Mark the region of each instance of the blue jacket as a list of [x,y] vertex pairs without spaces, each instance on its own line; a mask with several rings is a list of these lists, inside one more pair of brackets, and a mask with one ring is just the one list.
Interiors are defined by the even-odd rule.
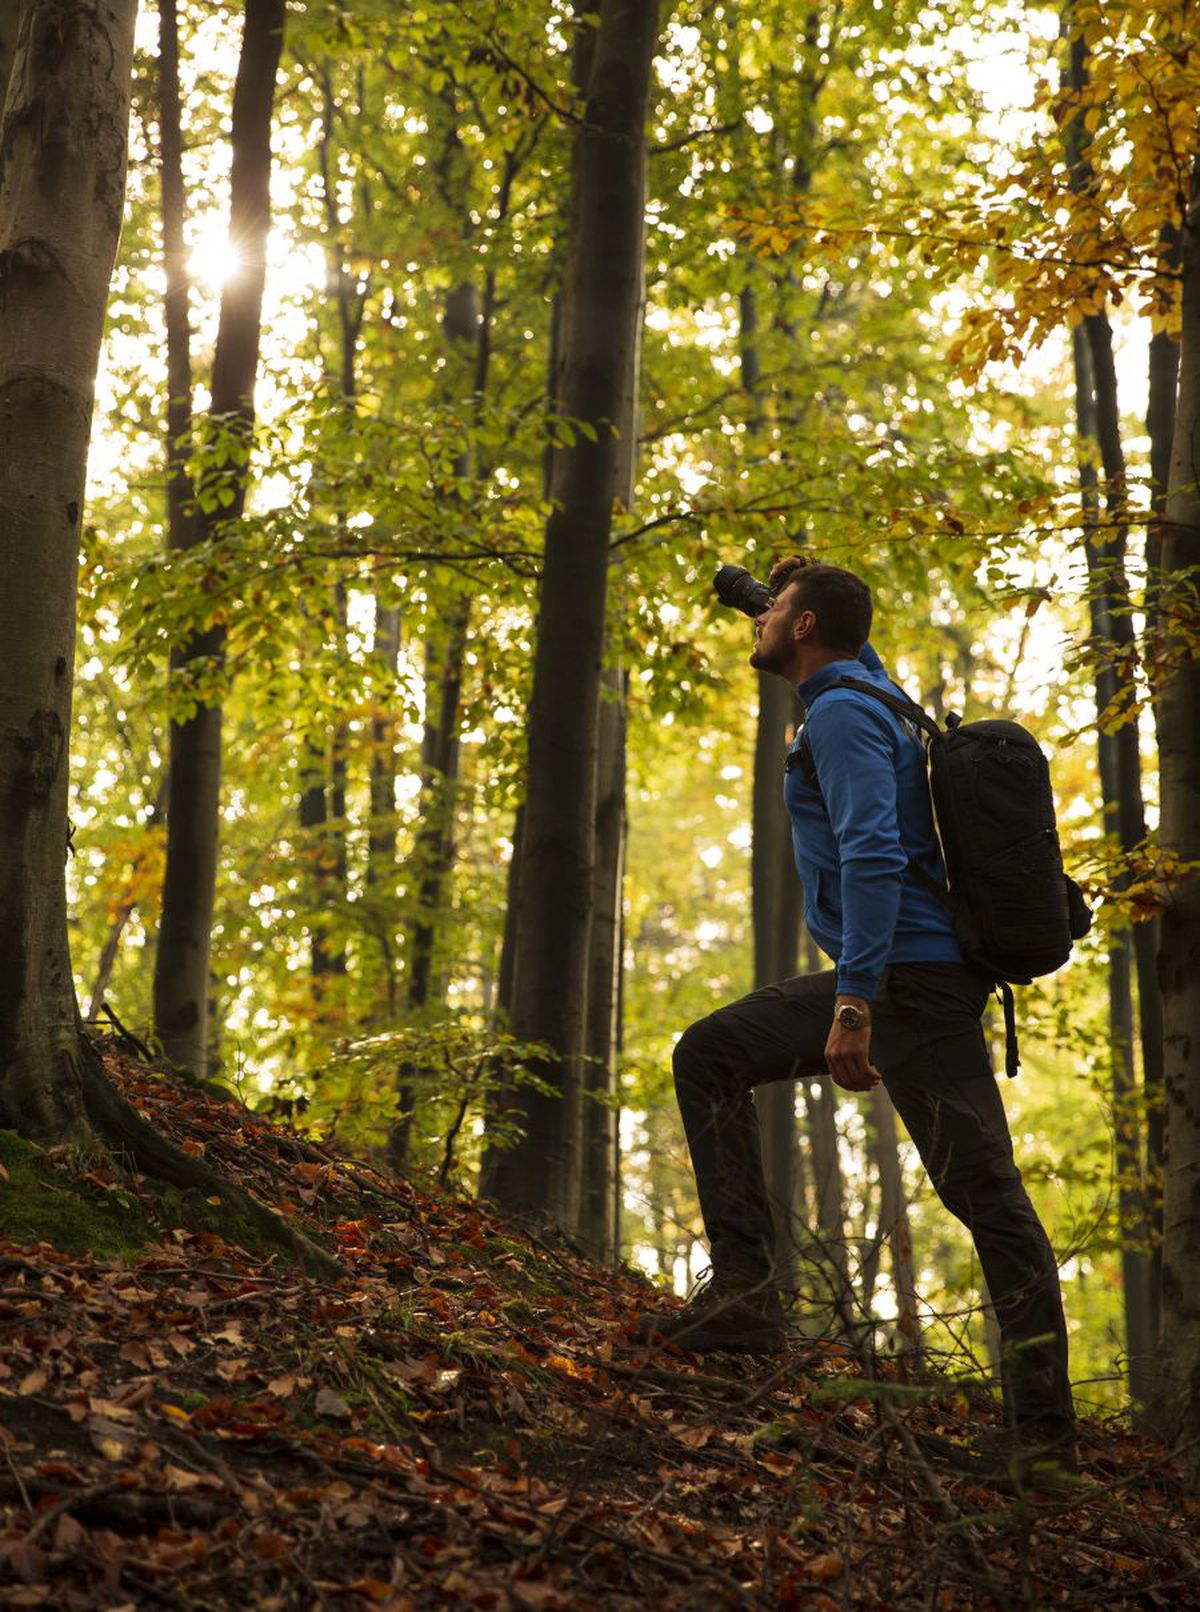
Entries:
[[[909,856],[943,884],[946,874],[933,823],[924,750],[918,734],[878,700],[852,689],[829,689],[813,706],[805,727],[821,790],[810,785],[798,765],[785,776],[785,798],[791,821],[796,864],[805,892],[807,926],[814,940],[837,964],[838,993],[871,999],[890,963],[962,961],[949,912],[905,873]],[[868,644],[858,659],[833,662],[799,685],[797,693],[807,705],[816,693],[848,675],[893,689],[879,658]]]

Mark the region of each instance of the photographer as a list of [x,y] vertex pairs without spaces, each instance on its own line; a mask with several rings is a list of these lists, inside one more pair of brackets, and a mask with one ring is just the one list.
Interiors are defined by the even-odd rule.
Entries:
[[962,960],[948,908],[924,885],[946,877],[931,810],[924,749],[918,731],[871,695],[835,684],[848,675],[894,690],[868,642],[873,609],[868,585],[843,568],[791,558],[773,567],[770,600],[756,617],[752,666],[788,679],[807,706],[821,690],[804,729],[817,780],[797,766],[786,771],[785,791],[809,932],[837,968],[767,986],[689,1026],[674,1051],[674,1075],[712,1261],[712,1276],[683,1309],[669,1316],[645,1315],[640,1327],[692,1350],[771,1350],[785,1345],[787,1329],[773,1273],[773,1225],[764,1182],[753,1088],[763,1082],[830,1075],[845,1091],[865,1092],[882,1079],[944,1203],[971,1231],[999,1322],[1005,1355],[1004,1395],[1019,1450],[1039,1450],[1066,1466],[1073,1462],[1073,1427],[1066,1336],[1056,1262],[1016,1166],[1003,1103],[989,1062],[980,1021],[991,981]]

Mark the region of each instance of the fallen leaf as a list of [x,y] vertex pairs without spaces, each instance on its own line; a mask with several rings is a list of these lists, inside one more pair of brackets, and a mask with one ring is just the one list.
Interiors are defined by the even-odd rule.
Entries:
[[352,1414],[351,1409],[344,1396],[329,1388],[321,1388],[316,1395],[315,1408],[319,1415],[341,1418],[347,1418]]
[[27,1374],[20,1384],[17,1391],[21,1395],[35,1395],[40,1393],[46,1386],[48,1382],[48,1373],[42,1368],[36,1368]]
[[54,1532],[54,1547],[56,1551],[73,1551],[78,1548],[84,1537],[84,1529],[68,1511],[58,1518]]
[[840,1577],[844,1570],[844,1561],[835,1554],[822,1554],[809,1559],[803,1566],[803,1571],[806,1577],[821,1582]]

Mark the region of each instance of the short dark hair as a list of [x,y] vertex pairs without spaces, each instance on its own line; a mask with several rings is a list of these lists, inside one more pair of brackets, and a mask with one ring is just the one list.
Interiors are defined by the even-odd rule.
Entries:
[[855,574],[838,566],[816,561],[799,563],[782,574],[780,591],[794,585],[794,595],[791,604],[793,615],[802,610],[811,610],[817,618],[816,640],[822,647],[856,656],[869,638],[873,614],[872,596],[869,586]]

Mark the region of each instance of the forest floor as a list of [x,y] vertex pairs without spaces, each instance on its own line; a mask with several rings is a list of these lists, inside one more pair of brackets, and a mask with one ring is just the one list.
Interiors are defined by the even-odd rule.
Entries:
[[507,1609],[904,1608],[1176,1607],[1200,1603],[1199,1506],[1184,1497],[1164,1452],[1111,1424],[1083,1424],[1081,1483],[1058,1493],[1005,1494],[926,1459],[928,1433],[963,1444],[996,1413],[945,1387],[901,1385],[884,1366],[872,1383],[847,1347],[803,1338],[779,1358],[701,1357],[636,1342],[630,1327],[639,1308],[673,1303],[633,1276],[602,1270],[459,1199],[379,1172],[107,1052],[109,1073],[153,1124],[338,1250],[347,1275],[330,1285],[202,1225],[208,1205],[168,1201],[103,1157],[3,1140],[0,1197],[0,1606],[70,1608],[454,1608]]

